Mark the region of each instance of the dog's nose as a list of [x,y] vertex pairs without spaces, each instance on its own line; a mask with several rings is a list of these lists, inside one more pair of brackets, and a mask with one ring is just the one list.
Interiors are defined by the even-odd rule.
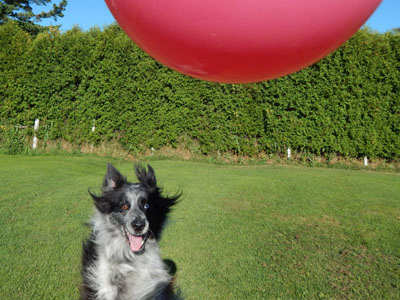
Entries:
[[145,220],[143,218],[137,217],[133,219],[131,223],[132,228],[136,231],[139,232],[143,230],[145,226]]

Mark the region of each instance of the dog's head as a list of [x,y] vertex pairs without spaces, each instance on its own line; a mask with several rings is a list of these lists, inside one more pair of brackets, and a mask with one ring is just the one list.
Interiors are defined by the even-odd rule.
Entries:
[[99,212],[107,217],[113,225],[117,227],[121,234],[125,236],[130,248],[132,252],[137,253],[144,251],[146,242],[149,238],[159,239],[164,224],[171,207],[176,203],[179,196],[167,197],[162,196],[160,188],[157,186],[156,179],[153,168],[149,165],[147,171],[145,167],[139,165],[135,165],[135,172],[139,183],[130,183],[113,165],[108,164],[107,169],[102,188],[102,193],[99,197],[89,192],[94,200],[95,205]]

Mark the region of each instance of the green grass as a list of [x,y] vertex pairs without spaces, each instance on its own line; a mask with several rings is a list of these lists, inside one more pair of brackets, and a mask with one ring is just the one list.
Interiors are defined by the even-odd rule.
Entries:
[[[178,280],[186,299],[400,299],[400,176],[396,174],[347,170],[282,166],[231,166],[179,161],[160,160],[151,162],[165,191],[171,193],[183,190],[183,199],[173,212],[161,244],[163,257],[173,259],[178,265]],[[106,159],[94,157],[50,156],[0,156],[0,299],[77,299],[80,279],[80,262],[81,242],[88,232],[84,224],[91,215],[92,205],[86,187],[99,188],[105,171]],[[132,163],[119,160],[111,160],[129,179],[134,181]]]

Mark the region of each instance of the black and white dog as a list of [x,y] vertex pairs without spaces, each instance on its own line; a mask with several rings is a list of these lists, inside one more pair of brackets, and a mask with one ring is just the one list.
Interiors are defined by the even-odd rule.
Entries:
[[135,172],[139,183],[130,183],[109,163],[102,187],[102,193],[99,197],[91,193],[96,209],[91,224],[93,230],[91,236],[83,245],[82,269],[83,283],[81,291],[81,299],[88,300],[177,300],[181,299],[175,292],[170,273],[167,266],[160,256],[158,243],[162,230],[171,207],[177,202],[179,195],[172,197],[165,197],[161,195],[161,189],[157,187],[155,175],[150,165],[147,171],[143,166],[135,165]]

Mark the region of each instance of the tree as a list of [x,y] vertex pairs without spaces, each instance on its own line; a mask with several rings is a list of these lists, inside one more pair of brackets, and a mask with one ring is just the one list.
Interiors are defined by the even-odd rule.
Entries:
[[31,26],[45,18],[54,18],[56,21],[58,17],[63,17],[63,12],[67,4],[67,0],[62,0],[57,4],[53,3],[52,9],[35,14],[33,11],[33,5],[39,6],[43,5],[46,6],[53,1],[51,0],[0,0],[0,26],[9,20],[15,20],[22,24]]

